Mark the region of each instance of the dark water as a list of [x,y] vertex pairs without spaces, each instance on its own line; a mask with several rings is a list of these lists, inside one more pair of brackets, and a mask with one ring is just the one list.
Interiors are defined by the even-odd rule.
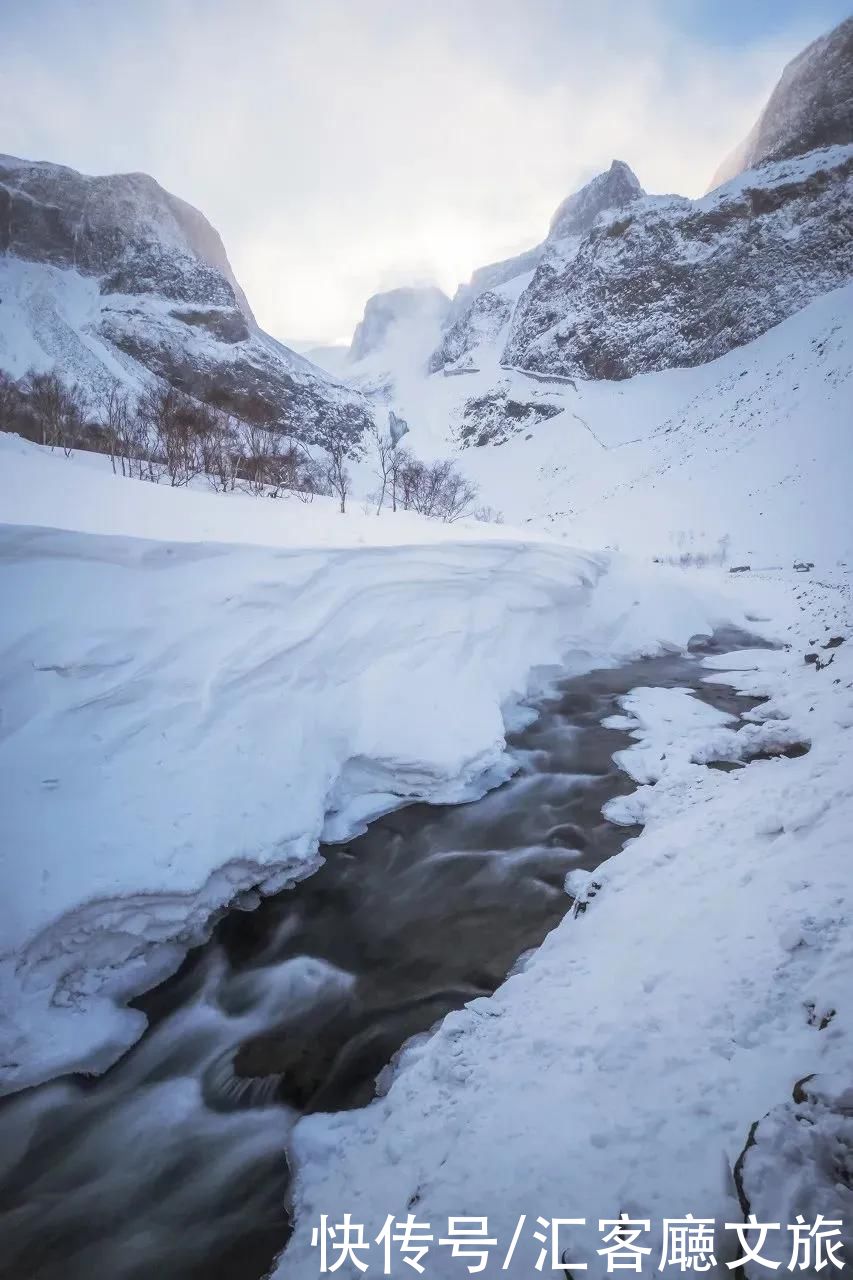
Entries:
[[449,807],[416,804],[380,820],[350,844],[324,848],[326,861],[316,875],[248,912],[232,911],[220,921],[210,941],[191,954],[177,975],[137,1003],[149,1014],[149,1031],[124,1059],[97,1081],[75,1078],[31,1090],[0,1107],[0,1278],[13,1280],[261,1280],[288,1238],[286,1141],[292,1124],[305,1112],[362,1106],[374,1096],[376,1078],[408,1037],[426,1031],[449,1011],[497,987],[521,955],[539,944],[572,905],[563,887],[567,871],[594,868],[637,832],[605,822],[600,811],[607,799],[634,789],[611,758],[632,739],[599,723],[618,710],[618,697],[638,686],[689,687],[718,708],[740,713],[756,704],[721,685],[702,685],[701,656],[756,643],[742,634],[721,631],[686,655],[669,655],[559,681],[538,705],[539,718],[508,740],[519,771],[509,782],[474,803]]

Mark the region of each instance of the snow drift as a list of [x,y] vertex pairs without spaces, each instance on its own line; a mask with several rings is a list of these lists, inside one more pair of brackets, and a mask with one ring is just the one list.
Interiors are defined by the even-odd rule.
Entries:
[[[0,845],[7,896],[2,977],[4,1087],[13,1088],[73,1066],[102,1068],[140,1034],[142,1016],[115,1003],[161,978],[205,930],[215,912],[249,890],[271,891],[313,870],[320,838],[344,839],[372,816],[418,797],[449,802],[476,795],[505,776],[503,711],[527,691],[532,668],[561,661],[571,649],[581,666],[615,653],[654,651],[661,637],[679,644],[726,615],[729,605],[674,580],[652,601],[633,575],[603,558],[494,527],[451,528],[409,518],[341,517],[322,499],[313,506],[172,490],[111,476],[105,459],[63,459],[8,437],[3,443],[3,509],[13,522],[0,526],[0,651],[4,652],[0,749]],[[216,542],[230,529],[236,539],[289,543],[277,547]],[[14,524],[24,512],[65,529]],[[157,525],[161,539],[128,537]]]

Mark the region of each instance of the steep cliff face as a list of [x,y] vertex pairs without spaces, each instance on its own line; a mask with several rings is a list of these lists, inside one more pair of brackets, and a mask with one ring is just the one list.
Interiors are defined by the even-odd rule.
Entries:
[[823,292],[842,285],[853,276],[853,147],[836,147],[752,170],[698,202],[675,197],[650,197],[598,222],[567,259],[545,258],[516,306],[503,362],[540,372],[597,379],[622,379],[644,371],[701,364],[755,338]]
[[442,324],[450,307],[450,299],[438,288],[425,286],[400,288],[376,294],[370,297],[365,305],[363,318],[355,328],[349,354],[350,362],[356,363],[382,351],[395,338],[395,330]]
[[332,383],[322,372],[259,329],[248,302],[235,277],[219,235],[201,213],[143,174],[90,177],[63,166],[2,156],[0,162],[0,366],[19,376],[29,366],[52,368],[93,395],[116,379],[138,386],[153,374],[199,395],[215,393],[239,410],[258,400],[268,403],[288,428],[308,436],[329,419],[355,435],[370,421],[361,397]]
[[711,189],[746,169],[771,161],[802,154],[814,149],[853,143],[853,20],[852,16],[810,45],[788,64],[755,125],[745,140],[722,164],[712,180]]
[[0,250],[21,258],[66,267],[102,277],[102,293],[155,293],[180,302],[238,309],[245,322],[255,323],[251,309],[235,278],[219,235],[198,210],[164,190],[152,177],[142,173],[89,177],[64,166],[0,156]]

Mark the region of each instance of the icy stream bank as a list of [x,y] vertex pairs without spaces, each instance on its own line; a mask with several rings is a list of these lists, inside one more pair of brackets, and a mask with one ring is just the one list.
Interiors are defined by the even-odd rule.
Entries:
[[67,1080],[11,1099],[0,1110],[3,1144],[0,1276],[45,1280],[109,1274],[112,1280],[140,1280],[155,1273],[168,1280],[250,1280],[263,1276],[286,1239],[287,1146],[289,1130],[302,1113],[358,1107],[374,1096],[374,1080],[407,1038],[426,1031],[447,1012],[496,988],[521,955],[538,945],[572,904],[563,887],[567,874],[589,872],[635,832],[603,820],[601,806],[633,791],[634,782],[614,765],[613,754],[631,746],[628,728],[602,725],[620,713],[622,698],[636,687],[697,689],[697,718],[724,725],[755,704],[719,684],[704,684],[699,655],[738,644],[733,634],[688,655],[671,654],[560,680],[509,740],[510,762],[518,770],[508,782],[474,803],[440,807],[416,804],[376,821],[358,840],[324,849],[326,864],[313,876],[246,913],[230,911],[210,942],[192,954],[179,974],[140,1002],[152,1025],[139,1044],[100,1081]]

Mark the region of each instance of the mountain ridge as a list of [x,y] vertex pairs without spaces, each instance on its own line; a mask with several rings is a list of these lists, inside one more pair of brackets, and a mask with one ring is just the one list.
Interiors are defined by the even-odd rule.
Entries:
[[0,311],[0,366],[18,377],[31,365],[41,370],[56,366],[66,379],[77,380],[96,394],[118,380],[138,390],[154,376],[204,399],[214,395],[238,413],[255,413],[259,407],[288,431],[310,438],[328,421],[355,438],[371,423],[363,398],[262,330],[234,273],[220,235],[202,213],[144,173],[89,176],[63,165],[0,155],[0,278],[5,305]]

